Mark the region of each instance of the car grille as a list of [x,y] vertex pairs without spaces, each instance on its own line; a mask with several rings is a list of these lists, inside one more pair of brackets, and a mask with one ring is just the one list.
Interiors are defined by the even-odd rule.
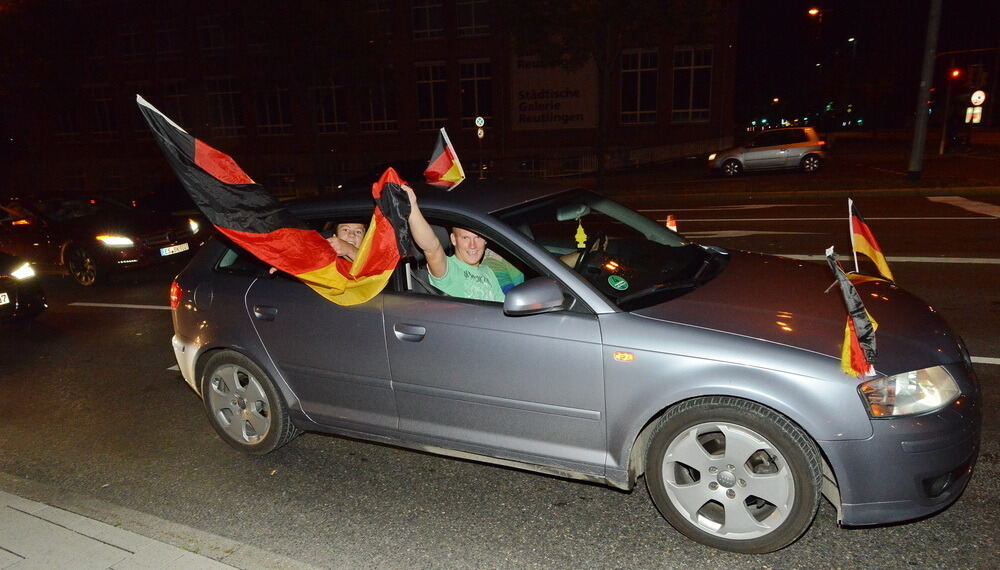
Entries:
[[153,248],[157,248],[179,242],[186,241],[194,235],[190,228],[179,228],[177,229],[171,229],[143,235],[139,238],[143,246]]

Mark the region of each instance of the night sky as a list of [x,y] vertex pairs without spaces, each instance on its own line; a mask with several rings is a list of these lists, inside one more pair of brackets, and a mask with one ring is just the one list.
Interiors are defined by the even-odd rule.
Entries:
[[[818,100],[837,99],[830,92],[842,89],[839,103],[849,100],[869,115],[866,119],[871,125],[898,126],[908,120],[915,108],[929,10],[930,0],[744,0],[741,4],[737,93],[741,95],[736,102],[737,120],[741,122],[768,112],[773,97],[779,97],[786,115],[793,116],[815,108]],[[1000,3],[993,0],[943,0],[937,52],[1000,47]],[[982,63],[989,69],[997,69],[998,51],[981,55],[958,56],[957,64]],[[824,10],[823,24],[806,13],[811,6]],[[949,63],[940,57],[935,71],[938,83]],[[824,62],[823,75],[815,67],[816,62]],[[854,47],[847,41],[851,36],[856,39]],[[995,85],[995,77],[987,80]]]

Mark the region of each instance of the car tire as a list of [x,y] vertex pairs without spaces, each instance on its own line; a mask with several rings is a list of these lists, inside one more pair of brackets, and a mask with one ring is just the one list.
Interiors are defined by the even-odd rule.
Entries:
[[68,248],[65,253],[64,262],[66,268],[71,278],[78,284],[82,286],[93,286],[103,279],[103,271],[93,253],[87,247],[76,245]]
[[743,170],[742,164],[738,161],[734,159],[729,159],[724,162],[721,167],[720,170],[723,175],[729,177],[735,177],[741,175]]
[[804,431],[783,415],[757,403],[730,397],[702,397],[679,403],[658,420],[647,451],[645,477],[652,500],[666,520],[678,531],[697,542],[716,548],[739,553],[767,553],[783,548],[801,536],[811,524],[818,509],[822,474],[821,458],[815,444]]
[[282,447],[302,432],[292,424],[286,404],[269,375],[244,355],[229,351],[222,351],[211,356],[205,366],[200,385],[202,398],[210,423],[223,440],[231,446],[246,453],[260,455],[269,453]]
[[800,160],[800,168],[803,172],[812,173],[819,171],[822,166],[822,160],[819,156],[813,155],[807,155]]

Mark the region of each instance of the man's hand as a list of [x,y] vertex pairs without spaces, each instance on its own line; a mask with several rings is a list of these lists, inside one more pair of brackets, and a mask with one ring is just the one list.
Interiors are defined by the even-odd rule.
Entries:
[[351,244],[335,236],[328,237],[327,241],[337,254],[340,257],[344,257],[353,261],[357,254],[358,248]]

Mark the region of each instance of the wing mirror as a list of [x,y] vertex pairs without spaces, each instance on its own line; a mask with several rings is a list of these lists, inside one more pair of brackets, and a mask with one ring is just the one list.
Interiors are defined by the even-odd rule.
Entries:
[[557,283],[553,279],[545,277],[536,277],[521,284],[507,292],[503,306],[506,316],[524,316],[559,311],[566,308],[566,298]]

